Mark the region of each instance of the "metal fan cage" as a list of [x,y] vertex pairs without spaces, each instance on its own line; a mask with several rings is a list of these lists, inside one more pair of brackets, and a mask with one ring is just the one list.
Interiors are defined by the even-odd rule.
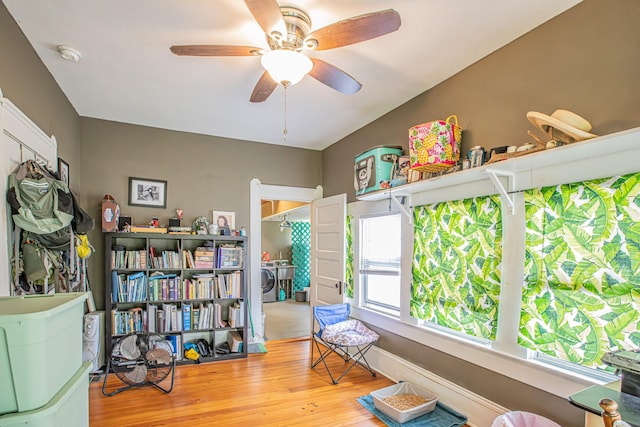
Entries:
[[[132,333],[118,339],[113,346],[102,388],[103,395],[111,396],[125,390],[136,387],[152,386],[168,394],[173,389],[175,365],[175,359],[171,345],[163,336],[151,333]],[[107,377],[110,372],[127,385],[110,392],[106,391]],[[159,384],[170,377],[170,387],[164,387]]]

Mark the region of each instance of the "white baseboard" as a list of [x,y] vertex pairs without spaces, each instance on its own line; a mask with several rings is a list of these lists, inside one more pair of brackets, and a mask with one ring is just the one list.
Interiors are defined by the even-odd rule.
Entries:
[[489,427],[496,417],[505,413],[510,410],[455,384],[382,349],[374,347],[367,353],[367,360],[374,369],[395,382],[404,381],[410,382],[438,396],[439,401],[457,411],[467,416],[469,425],[479,427]]

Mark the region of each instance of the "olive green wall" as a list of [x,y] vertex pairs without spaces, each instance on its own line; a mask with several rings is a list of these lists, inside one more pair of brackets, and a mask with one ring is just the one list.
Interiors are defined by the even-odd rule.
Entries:
[[[176,208],[184,209],[183,225],[190,225],[197,216],[205,216],[210,222],[213,210],[234,211],[236,228],[244,225],[249,233],[249,192],[251,179],[256,178],[266,184],[314,188],[321,183],[321,152],[160,129],[87,118],[81,118],[84,197],[87,210],[98,220],[97,229],[88,235],[96,250],[90,261],[90,278],[97,305],[104,307],[104,253],[101,229],[101,203],[104,195],[111,194],[119,204],[122,214],[131,216],[134,225],[146,224],[154,217],[158,217],[161,224],[168,224],[169,217],[175,217]],[[167,181],[167,209],[128,206],[128,188],[129,176]]]
[[58,155],[69,163],[71,189],[81,195],[82,187],[80,178],[82,165],[80,161],[81,151],[80,118],[73,107],[43,64],[3,4],[0,3],[0,61],[0,87],[3,96],[9,99],[47,134],[56,136],[58,144]]
[[[325,196],[346,193],[350,202],[356,199],[353,184],[353,164],[355,155],[377,145],[401,145],[408,151],[408,128],[417,124],[447,117],[456,114],[463,129],[462,156],[472,147],[480,144],[486,148],[503,145],[521,145],[530,140],[526,130],[536,130],[525,117],[528,110],[550,114],[557,108],[569,109],[587,118],[593,125],[593,132],[600,135],[640,126],[640,30],[640,2],[636,0],[585,0],[578,5],[495,52],[328,148],[323,153],[323,187]],[[449,48],[456,48],[453,42]]]

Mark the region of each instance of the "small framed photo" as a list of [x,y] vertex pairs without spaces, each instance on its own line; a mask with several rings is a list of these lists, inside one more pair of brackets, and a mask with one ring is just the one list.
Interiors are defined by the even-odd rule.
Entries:
[[142,178],[130,177],[129,180],[129,206],[157,207],[166,208],[167,181]]
[[213,220],[212,224],[218,225],[219,230],[227,229],[230,230],[235,230],[235,212],[223,211],[213,211]]
[[61,158],[58,158],[58,171],[60,178],[60,180],[64,182],[67,186],[68,187],[70,182],[69,179],[69,164]]

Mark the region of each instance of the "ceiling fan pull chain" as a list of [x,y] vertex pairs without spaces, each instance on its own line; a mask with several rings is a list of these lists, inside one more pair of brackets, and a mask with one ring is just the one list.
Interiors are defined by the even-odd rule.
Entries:
[[284,142],[286,142],[287,132],[288,134],[287,125],[287,87],[288,86],[284,85],[284,127],[283,132],[284,138]]

